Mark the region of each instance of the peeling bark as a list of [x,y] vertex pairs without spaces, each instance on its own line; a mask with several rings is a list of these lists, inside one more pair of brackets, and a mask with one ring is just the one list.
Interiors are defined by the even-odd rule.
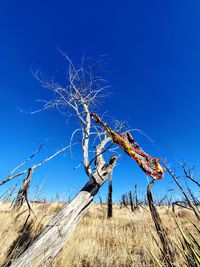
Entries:
[[85,214],[88,210],[93,200],[93,198],[97,193],[99,189],[104,183],[108,177],[108,176],[114,167],[116,162],[116,157],[112,156],[108,164],[104,164],[100,159],[99,165],[100,163],[101,168],[93,175],[93,179],[86,183],[86,184],[71,202],[65,205],[54,217],[45,227],[43,231],[39,237],[35,241],[17,260],[13,262],[12,267],[25,267],[29,266],[40,267],[44,266],[48,267],[52,266],[52,263],[58,254],[62,249],[79,221]]
[[61,211],[46,225],[43,232],[36,240],[11,266],[23,267],[30,266],[42,266],[51,266],[52,262],[63,247],[70,236],[76,225],[80,219],[86,213],[90,206],[92,202],[94,196],[99,189],[99,185],[95,184],[86,184],[83,188],[77,195],[70,203],[65,205]]

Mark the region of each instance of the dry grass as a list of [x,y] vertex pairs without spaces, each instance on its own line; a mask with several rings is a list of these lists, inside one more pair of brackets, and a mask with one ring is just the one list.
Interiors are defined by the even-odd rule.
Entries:
[[[108,220],[106,217],[106,208],[99,205],[94,205],[91,209],[80,222],[63,250],[57,258],[53,267],[107,267],[112,266],[116,267],[143,266],[156,266],[150,253],[160,260],[161,254],[158,247],[159,243],[149,212],[142,209],[132,212],[126,208],[121,209],[116,205],[113,212],[114,217]],[[0,266],[6,266],[5,262],[9,261],[6,257],[11,246],[19,240],[19,236],[24,237],[21,243],[25,247],[28,240],[33,240],[41,231],[45,223],[49,221],[53,214],[59,210],[61,205],[59,203],[31,204],[37,219],[32,214],[28,224],[27,231],[22,232],[23,225],[28,213],[25,207],[18,213],[12,213],[8,212],[8,204],[0,203]],[[178,231],[177,226],[171,213],[166,207],[162,207],[158,210],[169,237],[175,244],[179,245],[178,238]],[[181,225],[186,228],[195,235],[195,229],[189,221],[188,217],[196,222],[195,216],[190,211],[184,212],[180,209],[177,209]],[[176,254],[176,267],[186,266],[180,252]],[[154,240],[153,235],[157,239],[158,245]],[[13,250],[17,249],[15,245]]]
[[31,214],[25,226],[25,223],[28,217],[29,212],[25,205],[19,212],[10,212],[10,203],[2,203],[1,201],[0,206],[0,266],[6,266],[5,263],[9,262],[9,258],[11,258],[13,254],[17,253],[18,254],[27,246],[30,241],[32,241],[39,235],[43,228],[44,224],[48,222],[54,213],[54,209],[56,210],[60,204],[54,203],[52,204],[48,203],[40,204],[32,204],[32,208],[34,211],[35,215]]

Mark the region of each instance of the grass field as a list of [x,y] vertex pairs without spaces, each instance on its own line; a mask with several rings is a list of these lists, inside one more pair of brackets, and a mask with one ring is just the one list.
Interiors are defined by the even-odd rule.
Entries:
[[[121,208],[117,205],[114,206],[113,213],[113,218],[107,220],[106,213],[106,206],[102,206],[94,203],[90,210],[80,222],[62,251],[54,263],[53,267],[73,267],[77,266],[86,267],[103,267],[110,266],[114,267],[145,266],[165,266],[162,255],[159,248],[160,244],[150,213],[147,207],[138,209],[133,212],[128,208]],[[38,236],[44,226],[56,212],[60,210],[63,204],[57,203],[44,203],[40,204],[32,203],[32,208],[35,214],[31,214],[25,226],[24,224],[28,214],[27,208],[24,207],[18,212],[13,213],[9,211],[10,203],[0,203],[0,266],[9,266],[10,262]],[[159,207],[158,210],[165,228],[168,236],[172,242],[174,247],[175,258],[174,265],[178,267],[187,266],[191,266],[186,259],[185,252],[181,243],[182,237],[180,230],[175,221],[172,211],[166,207]],[[197,220],[191,211],[177,207],[176,213],[178,221],[184,231],[188,232],[200,242],[199,233],[191,222],[197,224]]]

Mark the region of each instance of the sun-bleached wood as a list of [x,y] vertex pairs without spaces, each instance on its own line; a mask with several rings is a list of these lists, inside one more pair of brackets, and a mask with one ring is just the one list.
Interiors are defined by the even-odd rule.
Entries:
[[[94,180],[89,181],[81,190],[72,201],[64,206],[45,227],[42,233],[35,241],[11,266],[14,267],[25,267],[29,266],[40,267],[45,266],[47,267],[51,265],[55,258],[64,246],[70,235],[76,226],[78,222],[84,215],[88,210],[93,200],[94,195],[95,196],[99,189],[108,177],[115,165],[117,157],[113,156],[108,164],[104,164],[103,156],[100,156],[102,160],[98,160],[99,167],[99,174],[96,173],[94,176]],[[99,177],[105,177],[102,179]]]
[[[106,162],[103,155],[110,147],[105,147],[107,143],[111,141],[111,137],[106,137],[105,133],[98,131],[96,126],[91,124],[91,117],[90,108],[95,105],[104,94],[103,91],[105,87],[101,87],[100,84],[104,80],[94,75],[93,67],[84,69],[82,65],[78,69],[74,66],[69,58],[65,56],[69,62],[68,75],[69,86],[63,88],[60,84],[53,82],[49,82],[43,79],[36,74],[36,77],[42,85],[53,91],[53,100],[47,101],[42,109],[45,110],[55,108],[63,114],[66,108],[73,110],[81,126],[82,133],[81,140],[83,159],[82,163],[84,167],[85,173],[88,177],[88,181],[71,202],[66,204],[53,218],[44,228],[43,232],[40,235],[32,244],[29,248],[24,251],[19,258],[14,261],[11,265],[11,267],[50,267],[58,254],[62,249],[70,237],[78,222],[82,218],[89,208],[93,200],[93,198],[112,172],[118,158],[114,155],[110,156],[110,159]],[[93,133],[91,133],[91,129],[95,129],[95,134],[99,141],[97,142],[95,151],[90,152],[94,145],[90,145],[90,140]],[[72,135],[71,141],[73,138],[73,133]]]

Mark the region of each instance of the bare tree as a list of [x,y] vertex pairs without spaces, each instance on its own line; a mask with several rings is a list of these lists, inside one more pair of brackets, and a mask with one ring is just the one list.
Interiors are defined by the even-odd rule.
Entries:
[[183,171],[186,178],[190,180],[194,183],[199,187],[200,187],[200,182],[196,179],[195,178],[192,172],[194,168],[195,167],[189,168],[191,167],[187,168],[187,162],[183,162],[185,163],[179,163]]
[[129,192],[129,199],[131,210],[132,211],[134,211],[133,196],[132,195],[131,189]]
[[12,200],[12,198],[18,183],[15,184],[0,196],[0,200],[3,196],[5,196],[3,200],[3,201],[7,202],[11,202]]
[[23,181],[23,183],[19,191],[18,192],[16,199],[14,203],[13,208],[15,210],[20,208],[20,206],[21,208],[23,204],[26,200],[28,207],[30,211],[31,209],[28,199],[28,191],[30,186],[32,171],[33,173],[32,168],[29,168],[27,174],[26,178]]
[[139,205],[138,197],[137,184],[135,184],[135,205],[134,209],[137,209]]
[[183,195],[188,204],[191,208],[198,219],[199,221],[200,219],[200,213],[198,209],[192,201],[189,196],[186,192],[181,184],[178,179],[177,175],[170,169],[168,165],[164,162],[165,167],[168,172],[173,179],[177,185],[179,189]]
[[28,191],[30,186],[32,174],[36,169],[52,159],[61,153],[65,151],[70,148],[72,144],[70,145],[65,147],[59,150],[53,154],[46,158],[42,161],[27,168],[17,173],[16,172],[16,171],[29,161],[40,151],[41,147],[41,146],[29,157],[12,170],[9,176],[1,182],[0,181],[0,186],[1,186],[17,177],[20,177],[26,174],[26,176],[22,183],[22,184],[19,190],[16,198],[14,202],[13,200],[13,209],[15,210],[20,208],[23,204],[24,204],[25,200],[28,206],[30,212],[31,210],[31,208],[28,199]]
[[[53,81],[48,81],[37,73],[36,77],[41,83],[45,87],[51,90],[53,94],[53,98],[45,102],[42,110],[46,110],[55,108],[64,115],[75,115],[78,119],[81,129],[81,142],[83,157],[83,164],[85,172],[88,177],[88,181],[71,202],[66,204],[45,227],[44,230],[36,240],[12,265],[13,266],[50,266],[63,247],[78,222],[83,216],[91,205],[93,198],[111,173],[116,163],[117,156],[111,155],[106,163],[103,155],[111,145],[106,147],[107,143],[112,139],[108,137],[94,125],[92,125],[90,112],[99,102],[101,98],[105,96],[105,86],[103,86],[104,81],[98,72],[94,72],[99,63],[98,61],[93,64],[86,64],[82,63],[80,67],[75,67],[69,58],[66,57],[69,63],[68,72],[68,83],[65,87]],[[92,149],[90,140],[93,135],[96,146],[95,151]],[[99,141],[97,143],[97,137]],[[70,109],[70,114],[68,113]]]
[[125,193],[121,195],[120,206],[120,208],[124,207],[128,208],[129,202],[128,195]]

